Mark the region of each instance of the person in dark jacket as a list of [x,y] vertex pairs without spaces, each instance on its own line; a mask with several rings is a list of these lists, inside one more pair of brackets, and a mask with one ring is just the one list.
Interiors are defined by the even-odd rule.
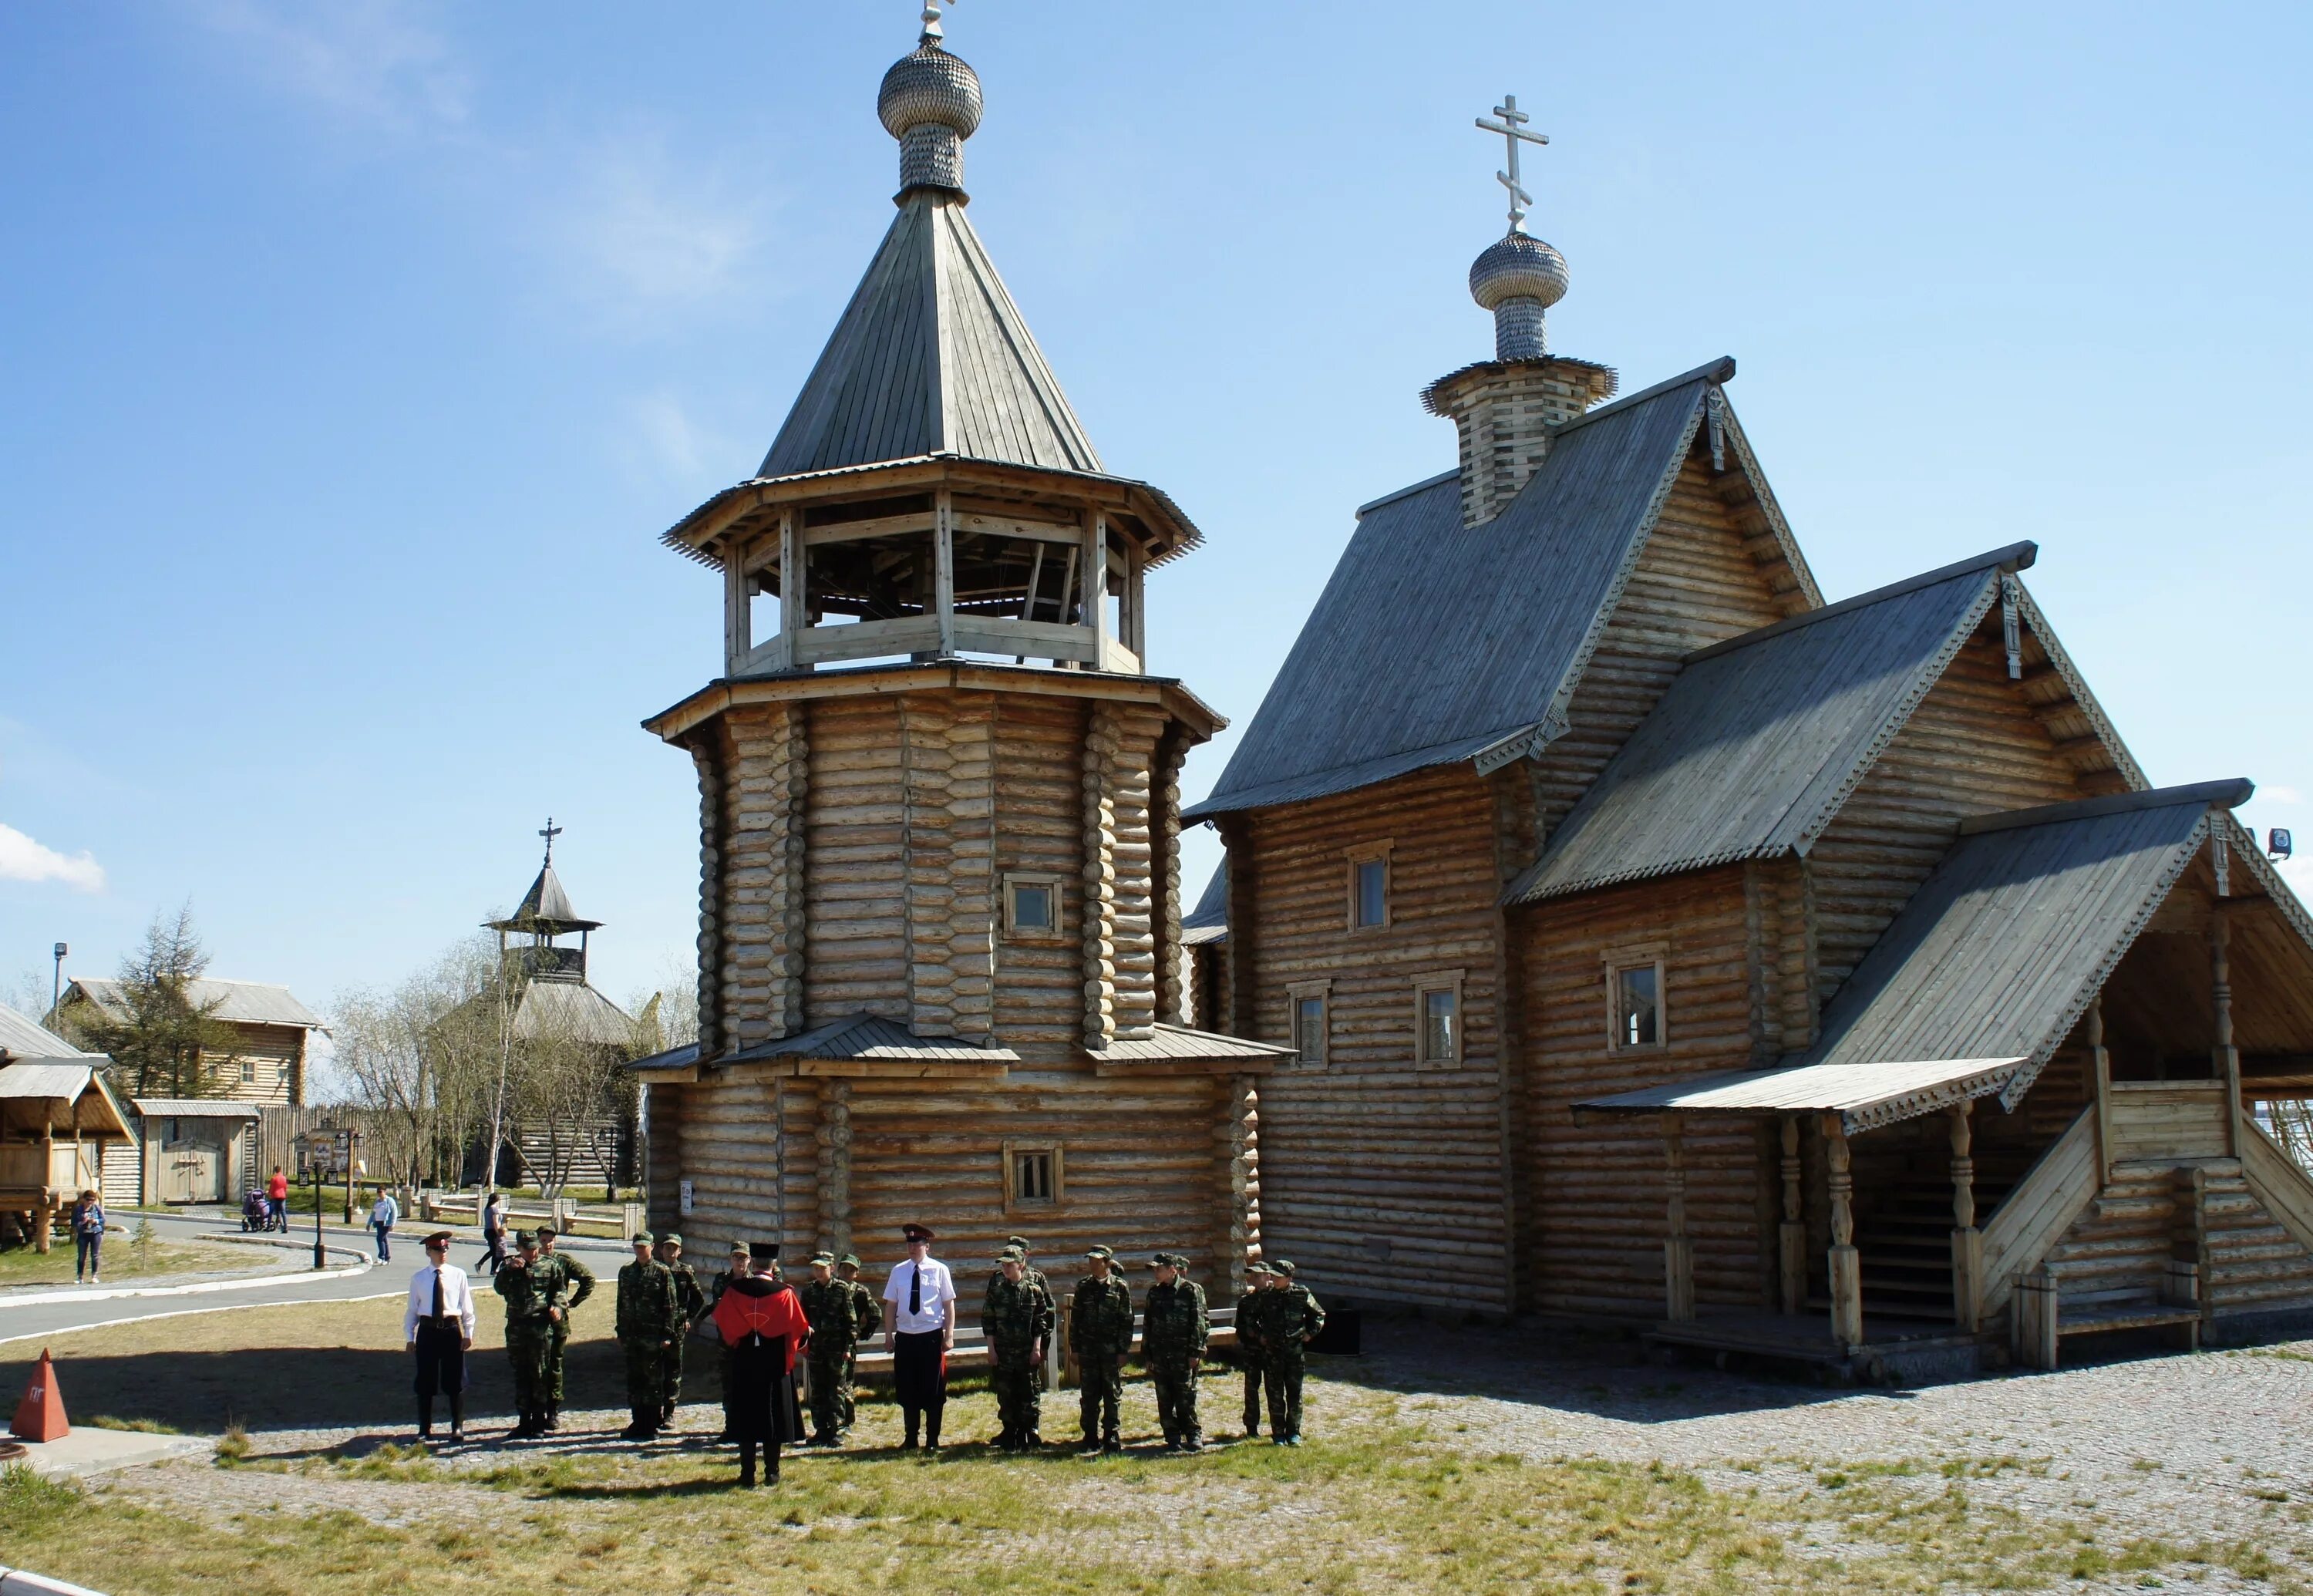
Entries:
[[806,1344],[811,1327],[792,1288],[764,1274],[733,1277],[714,1311],[713,1320],[729,1355],[729,1394],[734,1435],[740,1448],[741,1487],[757,1486],[757,1450],[763,1453],[765,1484],[778,1480],[781,1444],[800,1440],[805,1432],[794,1382],[794,1365]]
[[1142,1349],[1155,1388],[1160,1423],[1167,1451],[1198,1451],[1202,1444],[1197,1406],[1199,1370],[1209,1340],[1209,1319],[1204,1289],[1184,1274],[1189,1260],[1180,1253],[1158,1252],[1149,1262],[1156,1279],[1144,1301]]
[[1091,1272],[1079,1281],[1073,1294],[1069,1327],[1070,1349],[1078,1365],[1080,1423],[1083,1433],[1083,1457],[1121,1451],[1120,1416],[1122,1360],[1130,1352],[1133,1336],[1133,1310],[1130,1286],[1113,1272],[1113,1250],[1098,1245],[1085,1254]]
[[70,1229],[75,1243],[75,1282],[79,1283],[84,1274],[91,1283],[101,1283],[101,1249],[105,1226],[105,1215],[98,1192],[91,1188],[82,1192],[70,1214]]

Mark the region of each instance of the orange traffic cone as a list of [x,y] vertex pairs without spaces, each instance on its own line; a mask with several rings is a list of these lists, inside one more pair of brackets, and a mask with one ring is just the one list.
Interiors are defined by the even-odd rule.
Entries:
[[38,1442],[55,1442],[71,1433],[48,1349],[44,1348],[35,1371],[13,1418],[9,1432],[20,1439]]

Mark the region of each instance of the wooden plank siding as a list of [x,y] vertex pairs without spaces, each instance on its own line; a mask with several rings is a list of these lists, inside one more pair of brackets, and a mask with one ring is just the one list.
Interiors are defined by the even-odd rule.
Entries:
[[[1252,1036],[1291,1045],[1290,986],[1330,981],[1325,1067],[1281,1069],[1261,1085],[1260,1207],[1263,1249],[1334,1280],[1355,1280],[1360,1298],[1454,1304],[1508,1312],[1507,1212],[1497,1002],[1498,880],[1493,794],[1465,764],[1420,772],[1373,789],[1246,816],[1241,856],[1256,878],[1232,903],[1260,904],[1259,937],[1252,942]],[[1462,972],[1463,1058],[1453,1066],[1416,1064],[1416,976],[1447,971]],[[1386,926],[1350,929],[1350,859],[1392,837]],[[1232,924],[1231,949],[1247,945]]]
[[1828,1001],[1949,849],[1964,816],[2031,807],[2090,796],[2007,670],[1996,613],[1967,642],[1844,802],[1807,857],[1816,927],[1817,996]]
[[[1654,1121],[1597,1117],[1578,1125],[1571,1109],[1576,1101],[1746,1065],[1754,1060],[1754,973],[1745,868],[1737,865],[1546,902],[1526,911],[1521,976],[1527,1031],[1535,1253],[1529,1263],[1533,1307],[1557,1313],[1657,1318],[1664,1309],[1665,1151]],[[1756,1307],[1766,1299],[1772,1250],[1762,1238],[1763,1142],[1754,1122],[1700,1120],[1684,1132],[1688,1230],[1695,1243],[1694,1278],[1697,1301]],[[1618,1051],[1609,1047],[1608,956],[1619,952],[1663,962],[1665,1041],[1661,1046]]]

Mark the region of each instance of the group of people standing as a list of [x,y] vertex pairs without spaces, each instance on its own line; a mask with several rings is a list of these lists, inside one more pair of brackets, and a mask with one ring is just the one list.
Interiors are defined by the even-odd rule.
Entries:
[[[785,1282],[775,1245],[734,1243],[727,1267],[705,1287],[683,1259],[681,1236],[638,1234],[618,1277],[616,1333],[625,1354],[630,1423],[620,1437],[648,1441],[674,1422],[689,1336],[709,1324],[723,1349],[724,1440],[739,1445],[742,1486],[778,1480],[782,1445],[839,1446],[854,1421],[857,1352],[881,1333],[892,1357],[905,1451],[939,1448],[959,1295],[951,1269],[930,1254],[931,1229],[904,1226],[909,1256],[893,1269],[879,1297],[860,1282],[858,1257],[818,1253],[800,1290]],[[569,1318],[597,1284],[583,1262],[556,1249],[553,1228],[514,1232],[514,1250],[496,1271],[495,1292],[506,1301],[506,1343],[516,1386],[516,1439],[558,1429]],[[1062,1314],[1048,1278],[1033,1265],[1025,1239],[1014,1235],[996,1255],[981,1309],[1000,1423],[992,1444],[1009,1452],[1041,1448],[1042,1389]],[[1265,1397],[1270,1436],[1280,1444],[1299,1445],[1306,1347],[1325,1325],[1323,1308],[1284,1260],[1250,1265],[1251,1287],[1236,1304],[1238,1361],[1244,1372],[1244,1438],[1259,1435]],[[1140,1308],[1140,1351],[1151,1374],[1166,1451],[1195,1452],[1204,1445],[1197,1385],[1212,1330],[1205,1292],[1180,1253],[1156,1252],[1146,1263],[1154,1278]],[[1086,1272],[1069,1296],[1068,1347],[1078,1371],[1082,1456],[1120,1451],[1122,1367],[1135,1343],[1134,1294],[1112,1248],[1099,1245],[1085,1253]],[[447,1263],[448,1231],[426,1238],[428,1265],[412,1280],[404,1330],[418,1360],[420,1435],[431,1435],[436,1392],[449,1394],[453,1438],[463,1438],[463,1354],[472,1345],[472,1297],[463,1273]],[[808,1372],[808,1429],[795,1380],[799,1364]]]

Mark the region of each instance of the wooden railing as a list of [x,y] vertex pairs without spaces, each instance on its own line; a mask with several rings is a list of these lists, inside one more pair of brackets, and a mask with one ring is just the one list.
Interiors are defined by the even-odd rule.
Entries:
[[2072,1123],[2013,1189],[1983,1230],[1982,1313],[1987,1319],[2005,1308],[2013,1291],[2016,1274],[2036,1265],[2092,1201],[2100,1187],[2095,1112],[2088,1108]]
[[[567,1197],[550,1201],[510,1200],[507,1211],[508,1230],[531,1228],[540,1223],[552,1223],[560,1233],[629,1239],[643,1227],[643,1204],[632,1203],[620,1204],[585,1204]],[[479,1223],[479,1198],[471,1191],[428,1191],[419,1192],[415,1207],[424,1221]]]
[[2313,1251],[2313,1177],[2252,1119],[2243,1115],[2240,1152],[2243,1176],[2253,1195],[2272,1213],[2300,1244]]

